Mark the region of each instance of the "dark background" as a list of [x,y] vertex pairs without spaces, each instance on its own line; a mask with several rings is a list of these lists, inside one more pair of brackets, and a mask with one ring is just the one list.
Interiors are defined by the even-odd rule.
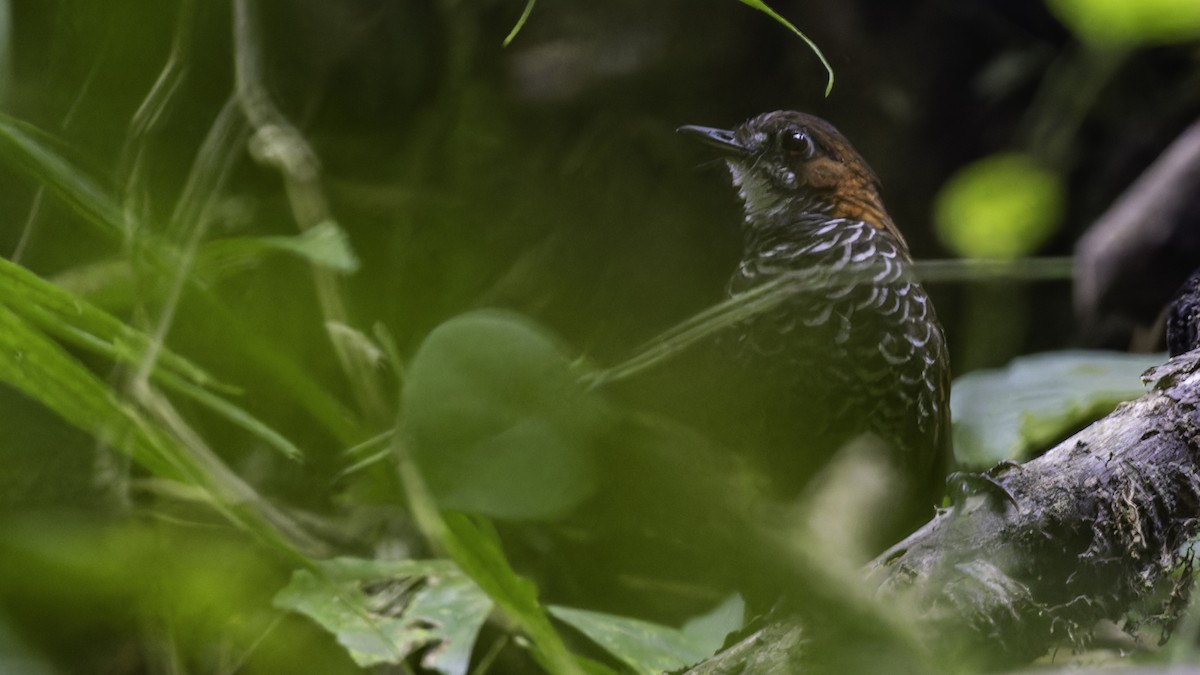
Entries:
[[[331,2],[260,2],[264,53],[272,92],[320,153],[335,211],[365,265],[352,280],[355,318],[387,323],[408,350],[437,322],[470,306],[505,304],[533,313],[601,362],[617,358],[639,342],[716,299],[738,250],[738,206],[721,168],[672,133],[684,122],[728,127],[762,111],[791,107],[825,116],[849,137],[881,176],[889,208],[919,259],[949,256],[933,235],[930,204],[945,179],[965,163],[1002,150],[1029,151],[1065,177],[1069,188],[1065,222],[1038,254],[1068,255],[1077,236],[1200,110],[1195,46],[1160,46],[1114,53],[1082,46],[1039,2],[780,2],[776,9],[816,40],[838,75],[831,97],[823,97],[825,74],[814,54],[787,30],[739,3],[548,2],[538,8],[509,48],[500,45],[521,11],[519,3]],[[127,149],[130,120],[165,64],[173,32],[185,23],[187,72],[162,124],[146,138],[150,211],[167,214],[201,138],[232,88],[230,18],[224,5],[133,2],[110,8],[79,2],[15,3],[8,111],[58,136],[83,164],[116,184]],[[934,289],[958,372],[1005,363],[1013,354],[1072,345],[1124,346],[1122,332],[1085,332],[1070,315],[1066,282],[1008,286],[994,299],[1019,304],[991,345],[972,345],[962,287],[946,283]],[[94,259],[99,253],[68,222],[43,216],[34,221],[21,261],[45,275]],[[227,228],[287,232],[290,224],[279,219],[277,177],[245,161],[230,192],[239,207]],[[3,196],[11,217],[2,232],[4,249],[15,250],[29,198],[28,184],[9,177]],[[271,293],[272,316],[286,324],[307,304],[294,293]]]

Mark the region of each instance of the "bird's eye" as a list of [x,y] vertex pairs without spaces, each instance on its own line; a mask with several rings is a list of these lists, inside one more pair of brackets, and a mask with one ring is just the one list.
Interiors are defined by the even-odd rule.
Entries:
[[804,130],[798,129],[785,130],[781,137],[781,144],[783,149],[793,156],[803,155],[810,158],[814,152],[813,144],[807,133]]

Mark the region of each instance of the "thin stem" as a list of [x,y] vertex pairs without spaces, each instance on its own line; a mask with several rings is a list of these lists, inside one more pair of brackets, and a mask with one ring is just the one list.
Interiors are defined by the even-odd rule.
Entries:
[[[666,360],[698,342],[741,321],[774,308],[798,292],[866,281],[878,272],[872,265],[836,271],[815,267],[788,273],[703,311],[669,329],[643,345],[628,359],[610,368],[584,375],[586,385],[594,388],[625,379]],[[911,265],[912,278],[933,282],[1041,281],[1070,279],[1072,275],[1072,258],[1039,258],[1008,261],[1000,260],[953,260],[917,261]]]
[[[320,178],[320,162],[315,152],[303,136],[280,111],[268,94],[257,39],[258,32],[253,11],[248,0],[233,0],[235,67],[235,95],[252,129],[251,152],[260,163],[280,171],[294,219],[302,232],[318,225],[336,222],[328,203]],[[312,269],[318,299],[336,356],[351,385],[358,402],[368,419],[382,421],[390,417],[389,407],[375,362],[360,349],[355,349],[351,341],[338,338],[336,327],[351,326],[338,275],[319,266]]]

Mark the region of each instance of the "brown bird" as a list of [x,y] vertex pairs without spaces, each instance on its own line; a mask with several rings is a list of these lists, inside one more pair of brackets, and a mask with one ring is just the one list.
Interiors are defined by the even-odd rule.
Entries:
[[744,254],[727,288],[735,298],[760,285],[795,273],[817,274],[789,289],[785,300],[735,325],[724,338],[719,350],[749,382],[749,391],[739,391],[739,435],[761,450],[755,455],[781,497],[793,497],[841,446],[869,431],[887,444],[894,467],[907,479],[913,499],[905,513],[909,525],[918,516],[928,516],[941,493],[949,455],[949,366],[943,333],[926,290],[911,277],[911,257],[904,239],[883,206],[877,176],[841,133],[823,119],[799,112],[779,111],[760,115],[729,131],[688,125],[678,130],[722,151],[744,204]]

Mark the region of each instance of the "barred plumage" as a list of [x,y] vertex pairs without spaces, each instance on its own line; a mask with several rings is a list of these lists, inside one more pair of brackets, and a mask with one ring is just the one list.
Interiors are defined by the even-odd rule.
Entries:
[[943,333],[927,293],[910,275],[911,258],[906,243],[883,207],[875,174],[841,134],[824,120],[803,113],[780,111],[755,117],[732,131],[690,127],[680,129],[724,150],[735,183],[745,204],[744,255],[728,286],[734,297],[765,282],[800,271],[823,270],[818,282],[795,287],[786,301],[739,324],[724,338],[721,350],[744,369],[755,382],[750,406],[756,419],[749,434],[761,449],[765,468],[785,495],[803,485],[839,447],[861,433],[872,432],[891,447],[894,464],[912,481],[926,509],[940,489],[949,447],[949,368]]

